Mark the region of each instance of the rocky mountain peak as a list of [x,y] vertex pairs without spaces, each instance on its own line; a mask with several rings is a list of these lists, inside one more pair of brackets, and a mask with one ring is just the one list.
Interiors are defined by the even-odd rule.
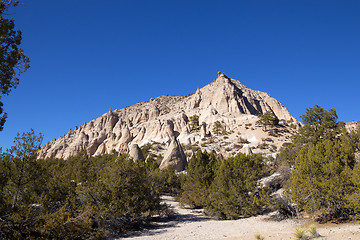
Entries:
[[273,111],[279,119],[289,120],[294,119],[283,105],[278,101],[270,96],[268,93],[252,90],[248,88],[239,81],[226,76],[225,73],[220,73],[215,81],[198,90],[191,100],[195,102],[194,106],[196,107],[205,108],[211,106],[215,108],[218,112],[220,111],[224,113],[247,114],[256,115],[261,114],[267,111]]
[[[226,153],[231,155],[237,151],[247,151],[241,144],[237,144],[238,139],[246,139],[248,146],[253,152],[257,152],[256,147],[268,136],[260,127],[256,126],[257,115],[269,111],[273,111],[277,117],[285,122],[296,121],[281,103],[266,93],[249,89],[238,81],[227,76],[223,73],[219,73],[217,79],[209,84],[199,89],[194,93],[187,96],[161,96],[118,110],[110,110],[98,118],[86,123],[62,137],[48,143],[39,150],[39,158],[55,157],[60,158],[67,158],[84,150],[90,155],[110,153],[114,150],[120,152],[129,152],[132,145],[136,144],[140,147],[147,144],[154,146],[153,152],[164,154],[174,138],[185,147],[185,153],[189,145],[212,151],[220,152],[227,148]],[[221,125],[220,136],[214,132],[214,127],[216,122]],[[194,123],[191,119],[194,115],[198,116],[198,123]],[[277,140],[286,141],[285,135]]]

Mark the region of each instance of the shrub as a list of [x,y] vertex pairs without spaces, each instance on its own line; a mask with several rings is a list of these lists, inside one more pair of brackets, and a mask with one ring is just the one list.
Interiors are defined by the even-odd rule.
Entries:
[[266,166],[261,156],[256,154],[248,155],[240,153],[233,157],[223,160],[217,172],[211,187],[211,192],[209,196],[209,203],[206,208],[207,213],[218,218],[227,219],[235,219],[241,216],[250,216],[256,214],[264,204],[265,194],[264,192],[258,193],[255,190],[258,185],[258,181],[266,172]]
[[264,142],[264,143],[259,144],[258,147],[260,149],[264,149],[268,148],[268,144]]
[[213,131],[215,135],[219,135],[223,132],[223,128],[222,124],[218,121],[217,120],[214,124],[213,129]]
[[233,147],[237,149],[242,149],[243,148],[243,144],[233,144]]
[[189,161],[187,171],[187,175],[182,186],[182,192],[180,202],[183,206],[194,208],[202,208],[207,204],[208,200],[208,196],[210,188],[215,176],[215,172],[218,166],[218,163],[214,154],[210,154],[205,151],[203,152],[199,150],[192,157]]
[[191,144],[191,149],[194,153],[195,152],[199,150],[201,150],[201,149],[197,144],[193,144],[192,146]]
[[141,149],[142,153],[145,159],[147,158],[148,154],[149,154],[151,149],[152,149],[152,144],[148,143],[144,145],[141,147]]
[[240,137],[239,136],[238,141],[239,143],[244,144],[248,144],[249,142],[246,138]]
[[194,115],[190,117],[190,129],[191,131],[196,130],[199,128],[199,117],[198,115]]
[[254,235],[255,239],[258,240],[264,240],[265,238],[258,233]]
[[180,194],[181,190],[182,180],[183,175],[181,174],[176,174],[172,166],[168,166],[167,168],[162,170],[158,170],[152,174],[152,178],[151,182],[152,182],[155,189],[159,192],[163,194],[177,195]]
[[348,202],[346,206],[353,211],[353,216],[352,216],[354,219],[359,220],[360,218],[360,162],[357,162],[351,174],[351,181],[352,189],[348,192],[346,194],[346,199],[348,199]]
[[305,229],[301,228],[295,228],[294,235],[296,239],[304,239],[305,237]]
[[309,213],[319,211],[322,213],[325,220],[336,218],[348,218],[352,210],[348,208],[349,199],[347,194],[352,192],[353,187],[351,183],[351,169],[349,165],[355,155],[347,153],[340,143],[328,140],[326,140],[315,145],[311,145],[306,149],[301,150],[295,161],[295,170],[292,171],[289,187],[292,200],[302,209]]
[[281,221],[285,219],[292,218],[297,216],[299,212],[299,210],[289,197],[285,196],[281,196],[274,199],[272,208],[278,212],[278,213],[273,216],[274,219],[278,221]]
[[154,168],[150,168],[143,163],[135,162],[129,159],[127,155],[107,154],[95,157],[90,157],[84,152],[70,158],[65,161],[61,159],[36,160],[34,153],[37,138],[31,133],[18,138],[19,142],[9,153],[0,155],[0,238],[9,239],[89,239],[110,237],[148,222],[153,215],[160,213],[166,208],[160,204],[159,189],[154,183],[151,173],[155,172]]
[[325,110],[316,104],[314,107],[306,109],[306,114],[302,115],[304,126],[300,127],[297,134],[292,137],[292,144],[284,145],[277,159],[280,163],[280,166],[284,166],[288,168],[293,168],[289,182],[287,187],[292,199],[300,209],[310,213],[318,212],[321,214],[319,220],[323,222],[334,219],[338,221],[346,220],[350,218],[360,219],[360,200],[359,181],[360,172],[358,162],[356,161],[355,154],[359,150],[360,128],[352,132],[348,132],[344,127],[344,123],[337,121],[336,109]]
[[268,132],[268,136],[275,137],[279,137],[280,136],[279,132],[274,129],[273,129]]
[[271,138],[270,137],[262,139],[264,141],[270,142],[274,142],[275,141]]
[[260,125],[264,126],[264,127],[266,131],[267,126],[274,126],[279,124],[279,120],[277,116],[275,115],[273,111],[268,111],[264,113],[259,115],[259,119],[256,123]]
[[316,227],[313,223],[312,226],[311,224],[308,230],[310,234],[314,237],[318,237],[319,235],[317,231]]
[[269,145],[270,147],[270,151],[272,152],[276,152],[277,150],[277,146],[273,144]]

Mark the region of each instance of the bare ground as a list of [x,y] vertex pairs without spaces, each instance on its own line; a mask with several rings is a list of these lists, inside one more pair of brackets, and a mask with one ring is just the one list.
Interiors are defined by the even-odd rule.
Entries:
[[[254,234],[259,233],[267,240],[283,240],[296,239],[294,236],[294,230],[298,227],[307,228],[311,224],[310,220],[285,220],[281,222],[270,220],[268,215],[235,220],[213,220],[204,215],[201,210],[192,210],[180,208],[177,202],[172,197],[164,196],[163,199],[176,213],[175,218],[165,219],[159,219],[159,221],[154,223],[153,227],[147,230],[135,233],[120,239],[148,240],[146,239],[165,240],[171,239],[178,240],[187,240],[192,239],[203,240],[207,239],[220,240],[250,240],[255,239]],[[317,229],[320,237],[314,239],[340,240],[360,240],[360,224],[316,224]],[[305,234],[310,237],[310,232]]]

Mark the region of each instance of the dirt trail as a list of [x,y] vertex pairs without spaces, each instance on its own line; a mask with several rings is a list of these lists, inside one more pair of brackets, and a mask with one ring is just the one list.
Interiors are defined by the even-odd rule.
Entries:
[[[176,201],[172,197],[164,196],[163,200],[177,213],[175,217],[171,219],[164,219],[154,224],[154,228],[137,233],[122,239],[147,240],[147,239],[164,240],[188,240],[192,239],[201,240],[209,239],[224,240],[255,240],[254,234],[259,233],[267,240],[283,240],[296,239],[293,235],[295,227],[307,227],[309,224],[304,220],[287,220],[279,222],[268,220],[268,216],[260,216],[243,219],[222,221],[209,219],[201,211],[185,209],[181,209]],[[321,236],[315,239],[340,240],[360,240],[360,225],[354,224],[327,224],[325,225],[317,225],[317,229]]]

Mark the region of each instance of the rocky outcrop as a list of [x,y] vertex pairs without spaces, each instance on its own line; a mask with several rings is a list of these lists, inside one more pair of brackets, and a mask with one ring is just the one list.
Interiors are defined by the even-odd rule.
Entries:
[[[219,152],[225,148],[223,144],[217,144],[218,137],[213,130],[215,121],[221,122],[224,132],[229,135],[229,139],[235,139],[241,136],[250,139],[250,147],[257,146],[262,138],[268,137],[265,132],[256,128],[257,115],[270,110],[286,122],[295,120],[281,103],[266,93],[249,89],[243,84],[220,73],[216,80],[193,93],[187,96],[162,96],[150,99],[150,101],[138,103],[120,110],[109,111],[98,118],[82,125],[74,130],[70,130],[67,134],[55,140],[49,142],[38,151],[38,158],[67,158],[84,150],[90,155],[97,155],[114,152],[129,153],[129,146],[136,144],[140,146],[150,143],[160,143],[168,145],[175,136],[183,145],[199,144],[205,150]],[[191,129],[189,118],[194,115],[199,116],[199,129]],[[230,147],[234,146],[234,152],[236,149],[236,141],[229,142]],[[227,154],[233,155],[232,151],[226,150]],[[164,155],[165,148],[160,152]],[[280,138],[279,144],[283,143]]]
[[242,150],[243,153],[247,155],[249,155],[253,154],[251,147],[249,145],[245,145]]
[[181,145],[175,137],[174,137],[171,142],[169,146],[159,167],[161,170],[171,166],[173,167],[175,171],[179,172],[184,171],[187,165],[187,161],[186,156],[183,150]]
[[228,77],[222,72],[217,79],[217,80],[200,89],[194,94],[189,102],[188,107],[191,108],[197,107],[201,108],[205,108],[212,106],[217,112],[239,114],[245,114],[258,115],[270,110],[274,112],[279,119],[289,120],[293,118],[285,107],[280,102],[273,98],[267,93],[249,89],[238,81]]
[[356,122],[358,121],[350,121],[352,122],[347,122],[345,126],[348,131],[351,132],[349,131],[353,131],[357,130],[358,127],[359,129],[360,125],[360,121]]

